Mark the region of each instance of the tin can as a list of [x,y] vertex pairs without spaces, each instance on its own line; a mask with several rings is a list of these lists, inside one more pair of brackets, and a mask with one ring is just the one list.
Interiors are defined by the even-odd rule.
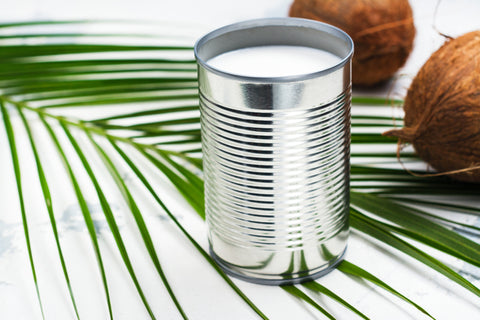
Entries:
[[[195,54],[198,66],[205,193],[205,209],[211,255],[228,274],[251,282],[274,285],[298,283],[316,278],[326,273],[340,262],[346,249],[348,235],[351,78],[351,60],[353,52],[353,43],[349,36],[338,28],[311,20],[292,18],[271,18],[241,22],[218,29],[204,36],[195,44]],[[210,66],[208,60],[222,53],[242,48],[267,45],[289,45],[310,47],[325,50],[341,58],[339,64],[324,70],[302,75],[269,78],[240,76],[223,72]]]

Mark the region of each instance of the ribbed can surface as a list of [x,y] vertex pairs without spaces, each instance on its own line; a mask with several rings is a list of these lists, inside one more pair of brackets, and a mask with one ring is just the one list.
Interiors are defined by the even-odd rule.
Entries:
[[[235,76],[218,72],[199,61],[199,78],[206,215],[212,256],[230,274],[250,281],[269,284],[295,283],[314,278],[324,273],[340,260],[345,250],[348,236],[350,120],[350,60],[352,47],[348,48],[347,41],[334,43],[332,51],[343,58],[342,63],[330,70],[302,77],[261,79]],[[291,44],[289,39],[299,39],[295,34],[311,27],[311,23],[301,19],[263,19],[230,26],[229,37],[234,44],[230,47],[222,40],[223,51],[241,46],[252,46],[251,38],[270,39],[272,43]],[[313,23],[320,33],[334,31],[334,35],[343,40],[341,31],[327,25]],[[203,53],[198,42],[196,50],[197,60],[217,54],[214,49]],[[214,48],[217,40],[225,31],[210,37],[209,47]],[[248,39],[240,33],[246,29],[250,31]],[[282,37],[274,39],[277,28]],[[326,48],[321,41],[316,47]]]

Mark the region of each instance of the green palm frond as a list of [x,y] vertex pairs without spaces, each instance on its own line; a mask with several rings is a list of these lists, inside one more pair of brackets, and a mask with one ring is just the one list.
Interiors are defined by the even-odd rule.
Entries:
[[[58,224],[58,192],[52,193],[52,188],[75,199],[93,251],[109,317],[115,319],[116,305],[112,299],[109,271],[104,262],[105,251],[89,203],[98,203],[112,238],[110,251],[116,251],[148,318],[162,317],[155,305],[156,299],[146,288],[112,206],[115,191],[131,216],[139,244],[144,247],[152,268],[164,286],[165,292],[181,318],[195,317],[181,298],[186,293],[178,292],[165,269],[167,261],[163,259],[141,206],[147,197],[167,217],[176,231],[198,255],[198,260],[206,262],[234,293],[238,295],[250,310],[262,318],[269,318],[250,295],[246,293],[217,266],[204,247],[169,205],[168,190],[175,189],[193,209],[188,213],[204,219],[204,205],[196,69],[191,47],[192,39],[169,28],[166,37],[157,33],[99,32],[81,33],[74,29],[109,22],[65,21],[0,24],[0,100],[6,149],[0,152],[2,159],[9,155],[15,181],[7,182],[16,188],[17,199],[1,199],[1,203],[19,202],[22,226],[41,316],[45,319],[41,283],[37,270],[36,253],[32,247],[30,213],[25,204],[31,195],[26,192],[25,184],[38,183],[54,240],[60,266],[72,307],[72,317],[80,319],[83,313],[74,285]],[[379,98],[354,97],[352,123],[351,208],[350,224],[359,236],[378,240],[385,245],[415,259],[479,297],[480,290],[457,271],[432,253],[417,246],[419,244],[468,263],[476,268],[480,267],[480,245],[455,230],[460,229],[479,235],[479,228],[456,220],[454,216],[438,215],[435,209],[473,216],[480,215],[478,186],[453,182],[445,177],[420,178],[409,174],[398,164],[395,141],[380,135],[394,124],[402,126],[401,116],[391,117],[391,105],[399,105],[402,101]],[[319,295],[325,295],[361,318],[369,318],[343,296],[342,288],[327,288],[320,280],[302,285],[278,288],[303,301],[328,318],[334,318],[334,314],[323,305]],[[420,312],[430,317],[434,310],[428,311],[364,268],[346,261],[339,265],[339,272],[361,279],[398,297]],[[401,153],[404,163],[422,173],[426,168],[410,149]],[[33,159],[26,159],[18,154],[27,152],[18,148],[17,136],[26,135]],[[47,166],[53,157],[65,166],[53,172]],[[56,174],[65,176],[71,185],[57,185]],[[456,204],[453,197],[460,197],[474,203],[470,206]],[[35,166],[36,176],[25,176],[25,166]],[[56,153],[42,153],[48,144]],[[363,106],[379,111],[374,113],[362,111]],[[156,44],[137,44],[138,40],[152,41]]]
[[37,277],[37,273],[35,268],[35,264],[33,260],[33,255],[32,251],[28,224],[24,198],[24,192],[22,186],[22,182],[21,173],[14,133],[8,112],[6,110],[4,103],[0,99],[0,106],[6,132],[8,138],[15,177],[18,194],[20,205],[23,227],[25,239],[28,251],[29,260],[33,278],[35,285],[36,292],[42,316],[42,318],[45,318],[44,313],[44,309],[42,304],[41,297],[39,291]]

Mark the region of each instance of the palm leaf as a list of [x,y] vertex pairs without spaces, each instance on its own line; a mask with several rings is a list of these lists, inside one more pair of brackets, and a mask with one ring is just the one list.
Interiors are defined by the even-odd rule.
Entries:
[[245,295],[223,271],[193,237],[185,229],[160,198],[146,178],[130,158],[118,147],[112,139],[111,142],[117,151],[150,193],[179,229],[187,238],[195,248],[203,257],[228,284],[259,316],[264,319],[268,319],[257,306]]
[[423,313],[432,318],[433,318],[429,313],[417,304],[393,288],[386,283],[369,272],[363,269],[358,266],[353,264],[346,260],[345,260],[337,267],[340,271],[350,275],[355,276],[367,281],[371,282],[377,286],[382,288],[405,301],[412,305]]
[[319,311],[329,319],[334,320],[336,318],[332,315],[324,308],[317,303],[310,297],[302,291],[295,286],[282,286],[281,288],[292,295],[306,302],[311,305],[316,309]]
[[389,226],[390,231],[394,231],[428,244],[437,249],[441,250],[466,261],[480,268],[480,245],[477,243],[432,221],[417,214],[421,210],[409,208],[386,199],[370,195],[361,195],[351,192],[351,205],[355,208],[361,208],[367,212],[372,213],[402,227]]
[[29,260],[32,274],[35,285],[35,288],[42,316],[42,318],[45,318],[37,279],[37,274],[33,258],[33,254],[30,240],[29,229],[27,219],[26,208],[25,210],[24,192],[22,186],[22,180],[20,167],[14,133],[10,118],[3,101],[0,98],[0,108],[1,110],[6,132],[8,138],[15,176],[16,183],[20,205],[24,235],[28,251]]
[[[110,158],[100,145],[93,139],[92,135],[88,133],[88,137],[97,150],[112,176],[115,180],[130,209],[132,214],[134,217],[138,228],[142,236],[142,238],[154,265],[171,298],[181,315],[185,320],[187,317],[172,289],[166,277],[156,252],[155,247],[146,224],[136,203],[133,196]],[[134,284],[139,287],[138,283]],[[132,268],[131,263],[130,264],[130,268]]]
[[75,138],[73,136],[69,129],[65,124],[61,123],[63,130],[74,148],[84,167],[95,189],[107,221],[125,265],[144,305],[150,316],[155,319],[154,315],[139,283],[133,268],[131,260],[128,254],[117,224],[115,220],[113,212],[101,187],[88,161]]
[[369,318],[349,303],[336,294],[332,291],[319,283],[314,281],[309,282],[305,283],[302,285],[315,292],[319,292],[328,296],[334,300],[337,301],[344,306],[362,318],[368,320]]
[[351,226],[399,250],[404,253],[409,255],[449,278],[470,291],[480,297],[480,290],[470,282],[446,265],[433,257],[393,234],[385,224],[370,218],[351,208]]
[[68,173],[71,182],[73,187],[87,228],[97,261],[105,293],[108,310],[110,319],[113,319],[113,314],[111,300],[108,287],[104,264],[100,250],[98,240],[90,210],[87,204],[87,202],[74,172],[64,151],[54,131],[44,118],[41,118],[42,121],[53,141]]
[[[87,201],[93,198],[86,193],[86,182],[79,178],[71,163],[75,155],[87,174],[88,184],[92,185],[127,273],[146,312],[152,318],[156,318],[153,305],[154,299],[142,286],[110,205],[111,201],[101,181],[111,179],[128,207],[149,257],[173,304],[183,318],[187,318],[187,309],[160,262],[161,257],[131,187],[123,179],[125,172],[130,175],[143,187],[140,192],[151,197],[160,210],[166,214],[177,230],[251,310],[262,318],[268,317],[218,266],[203,247],[166,205],[168,196],[159,190],[174,188],[203,220],[204,209],[197,85],[191,45],[184,35],[164,37],[153,33],[94,32],[85,34],[71,29],[80,26],[113,22],[85,21],[14,23],[0,25],[0,30],[9,30],[8,35],[0,35],[0,105],[19,199],[23,230],[39,305],[43,316],[43,310],[29,233],[28,214],[24,205],[27,196],[22,185],[22,172],[15,139],[18,124],[10,121],[17,116],[26,131],[37,169],[37,176],[29,178],[39,181],[63,273],[76,319],[83,310],[77,307],[75,291],[62,249],[48,180],[49,174],[43,167],[40,155],[42,146],[30,128],[39,122],[59,154],[49,156],[61,158],[72,188],[62,190],[75,195],[95,254],[109,316],[113,319],[115,310],[107,280],[108,271],[105,267],[100,249],[98,235]],[[398,165],[396,157],[396,142],[379,134],[394,124],[402,126],[401,116],[390,117],[390,108],[402,101],[382,98],[354,97],[352,123],[352,164],[351,171],[352,191],[351,226],[368,237],[372,237],[420,261],[478,296],[479,289],[443,262],[415,246],[419,242],[479,267],[480,261],[478,244],[451,230],[451,226],[467,228],[471,226],[432,213],[436,208],[470,215],[479,215],[478,207],[435,200],[432,196],[462,196],[478,204],[479,187],[452,182],[446,178],[422,178],[411,176]],[[340,271],[359,277],[394,294],[429,316],[427,311],[372,274],[350,263],[344,262],[339,267]],[[364,319],[363,313],[342,297],[342,289],[328,290],[321,280],[305,284],[307,290],[323,293]],[[333,314],[298,286],[284,286],[283,290],[307,303],[328,318],[334,318]],[[146,163],[162,174],[161,183],[147,180]],[[406,165],[417,166],[421,163],[411,150],[401,153]],[[91,148],[104,166],[104,172],[94,170],[95,159],[88,153]],[[154,45],[133,45],[131,39],[154,41]],[[362,113],[362,105],[376,108],[378,114]],[[90,38],[101,39],[105,44],[89,43]],[[52,32],[44,31],[48,26],[57,26]],[[426,196],[418,201],[419,194]]]
[[69,275],[67,269],[63,252],[61,248],[57,226],[53,210],[52,199],[47,180],[37,149],[35,141],[30,126],[23,113],[20,108],[18,111],[27,132],[30,142],[32,151],[34,155],[37,167],[37,171],[42,190],[50,221],[56,244],[59,257],[67,286],[75,313],[76,318],[79,319],[78,308],[74,297]]

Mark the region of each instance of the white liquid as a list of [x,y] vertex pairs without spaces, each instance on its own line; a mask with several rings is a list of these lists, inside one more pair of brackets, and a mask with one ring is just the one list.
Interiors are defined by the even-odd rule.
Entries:
[[307,74],[317,72],[332,67],[342,60],[337,56],[329,52],[323,50],[299,46],[272,45],[270,46],[261,46],[245,48],[227,52],[214,57],[207,61],[208,65],[218,70],[232,74],[241,76],[262,77],[277,77]]

